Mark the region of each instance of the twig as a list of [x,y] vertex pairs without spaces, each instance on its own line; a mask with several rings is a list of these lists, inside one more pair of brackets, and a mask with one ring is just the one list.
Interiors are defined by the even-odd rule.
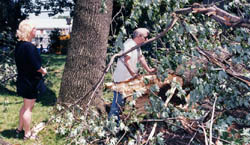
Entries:
[[201,127],[203,130],[204,135],[205,139],[205,145],[209,145],[208,144],[207,134],[205,129],[202,123]]
[[[173,125],[184,130],[186,129],[182,127],[173,123],[169,122],[166,121],[169,120],[182,120],[179,118],[168,118],[166,119],[149,119],[141,121],[142,122],[165,122],[169,124]],[[224,142],[228,144],[232,143],[228,141],[223,139],[218,139],[218,138],[213,136],[212,138],[217,139]],[[197,125],[199,126],[198,127],[203,128],[205,127],[201,125]],[[197,132],[200,130],[197,129],[193,129]],[[207,114],[204,116],[207,116],[208,112]],[[205,119],[205,117],[202,118]]]
[[172,87],[171,88],[171,89],[167,91],[167,93],[171,93],[170,94],[165,102],[164,106],[167,107],[167,106],[169,102],[172,98],[175,92],[176,88],[176,86]]
[[197,130],[189,142],[188,145],[190,145],[197,134]]
[[91,95],[90,99],[86,107],[85,115],[86,117],[89,109],[89,106],[92,101],[94,97],[95,93],[101,84],[103,82],[104,78],[105,75],[104,74],[101,78],[101,79],[98,83]]
[[124,8],[123,4],[120,9],[114,16],[112,19],[111,23],[111,27],[110,30],[112,31],[112,35],[114,35],[112,22],[114,22],[116,17],[120,14],[123,15],[122,13],[122,9],[124,9]]
[[155,92],[150,89],[149,89],[152,94],[156,97],[160,98],[160,96],[158,96]]
[[215,109],[216,102],[217,100],[217,96],[215,96],[215,101],[214,101],[212,113],[210,125],[210,135],[209,144],[212,145],[212,131],[213,121]]
[[117,145],[119,144],[126,134],[127,132],[126,130],[125,133],[123,135],[116,144]]
[[137,134],[136,143],[136,145],[140,145],[141,141],[141,137],[140,134]]
[[155,132],[156,126],[157,128],[157,123],[154,123],[154,125],[150,134],[145,145],[148,145],[149,141],[149,139],[150,141],[153,136]]
[[[197,129],[195,133],[189,142],[189,144],[187,145],[190,145],[197,134],[198,132],[198,131]],[[198,120],[201,120],[202,123],[204,120],[210,112],[209,110],[201,119]]]

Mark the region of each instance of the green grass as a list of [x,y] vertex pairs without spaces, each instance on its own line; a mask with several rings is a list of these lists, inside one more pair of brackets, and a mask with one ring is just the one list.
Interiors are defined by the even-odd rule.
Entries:
[[[54,131],[53,125],[47,127],[42,131],[38,135],[39,139],[36,141],[24,141],[19,138],[15,138],[14,133],[15,128],[17,128],[18,124],[18,120],[19,111],[22,105],[23,101],[22,97],[17,96],[16,91],[15,85],[13,83],[8,85],[5,88],[1,87],[0,88],[0,138],[3,140],[12,144],[29,145],[57,145],[64,144],[64,140],[57,136]],[[65,55],[53,55],[42,55],[43,60],[43,64],[47,67],[48,75],[44,78],[47,78],[45,82],[48,88],[46,93],[41,97],[37,101],[33,110],[32,119],[32,127],[39,123],[43,121],[47,121],[51,116],[52,111],[59,93],[60,84],[66,57]]]

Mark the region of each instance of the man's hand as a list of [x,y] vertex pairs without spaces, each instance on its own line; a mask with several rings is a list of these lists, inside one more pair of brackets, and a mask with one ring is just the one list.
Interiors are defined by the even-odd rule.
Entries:
[[158,70],[155,68],[150,68],[149,71],[149,73],[154,73]]
[[158,71],[157,70],[156,68],[149,68],[148,72],[149,74],[153,74]]
[[131,80],[132,79],[136,78],[140,75],[138,73],[134,73],[130,76],[132,76]]

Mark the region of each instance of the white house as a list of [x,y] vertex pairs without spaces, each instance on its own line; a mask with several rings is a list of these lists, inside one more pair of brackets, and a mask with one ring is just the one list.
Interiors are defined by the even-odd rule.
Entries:
[[67,22],[66,19],[36,19],[32,20],[31,18],[31,21],[36,25],[36,29],[37,29],[35,40],[34,38],[33,42],[39,49],[40,47],[47,48],[48,46],[50,41],[49,39],[49,35],[54,29],[58,28],[62,30],[61,33],[67,35],[71,31],[72,27],[72,20],[69,21],[71,22]]

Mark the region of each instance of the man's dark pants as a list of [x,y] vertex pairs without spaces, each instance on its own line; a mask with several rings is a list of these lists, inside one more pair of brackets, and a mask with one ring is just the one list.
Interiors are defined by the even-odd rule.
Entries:
[[120,119],[119,114],[121,113],[121,109],[124,105],[124,101],[123,96],[121,93],[114,91],[114,95],[112,103],[108,117],[110,120],[111,116],[117,116],[118,121],[118,123]]

